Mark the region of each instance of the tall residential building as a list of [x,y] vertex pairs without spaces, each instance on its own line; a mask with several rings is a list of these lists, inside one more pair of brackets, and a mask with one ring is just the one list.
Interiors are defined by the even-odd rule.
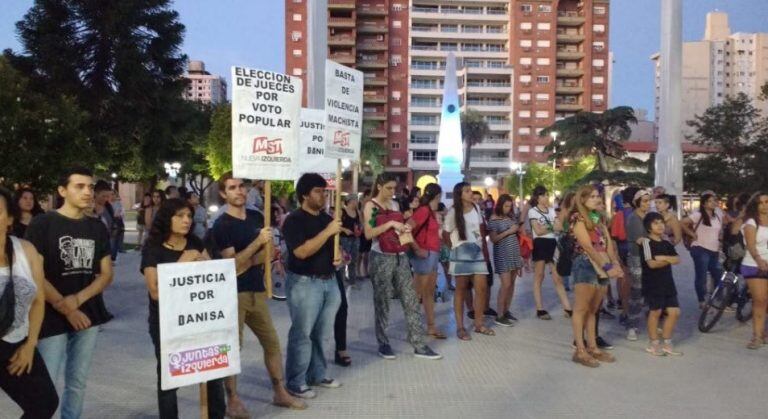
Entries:
[[[768,101],[758,99],[760,89],[768,80],[768,33],[731,33],[726,12],[711,12],[707,14],[704,38],[700,41],[688,42],[683,43],[682,68],[682,121],[681,132],[683,136],[692,134],[691,128],[685,123],[704,113],[709,107],[723,103],[726,97],[743,93],[753,99],[756,106],[762,110],[764,114],[768,111]],[[655,65],[655,106],[657,123],[659,118],[660,92],[660,54],[654,54],[651,58]]]
[[[389,153],[385,165],[387,172],[402,172],[404,181],[411,183],[424,174],[437,174],[437,144],[445,61],[449,51],[457,55],[460,102],[463,109],[471,108],[480,112],[489,125],[490,133],[472,150],[472,181],[479,184],[487,176],[495,177],[509,172],[510,161],[544,161],[548,157],[542,150],[549,140],[536,134],[558,118],[568,116],[580,110],[601,111],[606,108],[608,81],[608,0],[328,0],[328,53],[331,60],[363,70],[365,77],[364,117],[373,137],[383,141]],[[306,0],[286,0],[286,73],[304,77],[307,67]]]
[[227,101],[227,85],[225,80],[219,76],[213,75],[206,71],[204,62],[200,61],[190,61],[188,64],[188,69],[184,77],[190,81],[185,90],[182,94],[185,99],[214,105],[223,102]]

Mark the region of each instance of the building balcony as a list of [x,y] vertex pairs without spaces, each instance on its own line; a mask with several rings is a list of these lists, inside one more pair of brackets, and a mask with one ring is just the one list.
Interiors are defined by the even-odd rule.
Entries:
[[328,36],[328,46],[355,46],[355,38],[351,36]]
[[558,26],[582,26],[585,22],[585,18],[582,12],[570,11],[558,11],[558,15],[557,20]]
[[433,67],[420,67],[410,66],[410,74],[413,76],[424,76],[441,77],[445,77],[445,68],[440,69]]
[[506,41],[510,38],[506,31],[496,32],[478,32],[451,30],[441,30],[437,28],[426,28],[417,26],[417,27],[411,29],[410,36],[415,39],[438,40],[446,39],[467,40],[477,41],[480,40],[487,40]]
[[435,171],[439,170],[439,163],[435,160],[414,160],[412,156],[409,156],[408,167],[412,170],[428,170]]
[[484,150],[506,150],[510,149],[512,145],[512,141],[506,137],[502,139],[486,139],[477,144],[473,145],[473,149]]
[[584,72],[582,69],[576,69],[558,68],[556,71],[556,76],[559,77],[579,77],[583,76]]
[[409,105],[409,112],[414,113],[440,114],[442,110],[442,105],[438,102],[429,103],[427,102],[411,102]]
[[370,138],[377,139],[383,139],[387,138],[387,133],[386,129],[380,128],[379,129],[375,129],[371,130],[368,131],[368,135]]
[[488,122],[489,130],[492,131],[500,131],[504,132],[509,131],[512,129],[512,124],[508,122],[498,122],[490,121],[492,122]]
[[388,82],[387,78],[381,77],[365,77],[364,80],[364,86],[385,86],[389,83]]
[[385,51],[389,49],[385,41],[381,41],[379,42],[362,42],[357,44],[357,49],[361,51]]
[[466,89],[470,92],[475,93],[501,94],[507,95],[513,93],[513,88],[511,84],[485,85],[472,85],[468,84]]
[[388,28],[386,24],[374,22],[363,22],[357,26],[357,33],[384,33],[388,32]]
[[355,0],[329,0],[327,6],[329,10],[355,10]]
[[585,57],[585,53],[577,51],[557,51],[556,56],[557,60],[561,60],[565,61],[570,60],[570,61],[575,60],[580,60]]
[[428,151],[434,150],[436,151],[438,147],[437,142],[437,141],[431,143],[417,142],[412,142],[412,141],[408,143],[408,149],[411,150],[430,150]]
[[433,8],[428,8],[415,6],[411,8],[411,18],[415,21],[422,20],[431,21],[438,20],[452,22],[469,22],[473,21],[482,22],[501,22],[506,23],[509,19],[509,13],[506,11],[487,11],[478,12],[472,11],[467,11],[459,9],[455,10],[440,10]]
[[466,107],[482,112],[487,113],[503,113],[508,114],[512,112],[513,110],[511,102],[481,101],[476,101],[472,100],[466,102]]
[[473,168],[500,168],[509,170],[510,158],[508,157],[491,157],[480,155],[471,155],[470,166]]
[[371,6],[367,4],[364,4],[357,8],[357,16],[385,16],[389,13],[386,7]]
[[328,19],[328,27],[347,28],[355,28],[355,20],[352,18],[343,17],[345,18],[336,17],[332,17]]
[[556,93],[561,94],[579,94],[584,92],[584,88],[581,86],[575,85],[577,86],[557,85],[556,88]]
[[556,103],[555,106],[555,111],[577,112],[583,110],[583,105],[576,103]]
[[384,95],[368,94],[364,94],[363,97],[363,102],[366,103],[386,103],[388,98]]
[[511,65],[503,65],[505,66],[488,67],[490,66],[478,67],[465,67],[468,74],[490,74],[495,75],[499,74],[508,75],[513,75],[513,69]]
[[361,69],[366,68],[387,68],[387,61],[382,59],[378,59],[380,60],[358,60],[357,63],[357,67]]
[[581,34],[558,33],[557,36],[557,42],[565,44],[580,43],[584,41],[585,37]]
[[424,85],[410,84],[409,87],[412,93],[426,94],[431,95],[443,95],[443,88],[436,85]]
[[353,54],[349,53],[334,53],[329,55],[329,59],[336,62],[340,64],[355,64],[355,57]]

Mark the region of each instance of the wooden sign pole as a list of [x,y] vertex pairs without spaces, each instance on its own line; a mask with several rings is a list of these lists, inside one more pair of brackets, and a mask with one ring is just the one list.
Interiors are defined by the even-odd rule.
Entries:
[[[342,159],[337,159],[335,200],[334,217],[334,221],[340,221],[342,212],[341,203],[342,181]],[[341,256],[340,245],[340,235],[338,232],[334,237],[334,260],[338,260]]]
[[[264,282],[268,300],[272,298],[272,275],[271,271],[272,261],[271,262],[272,254],[272,242],[266,244],[265,251],[265,263]],[[265,227],[271,228],[271,217],[272,219],[271,202],[272,197],[271,188],[271,181],[266,179],[264,189],[264,213]]]
[[207,382],[203,382],[199,384],[200,400],[200,419],[209,419],[208,410],[208,401]]

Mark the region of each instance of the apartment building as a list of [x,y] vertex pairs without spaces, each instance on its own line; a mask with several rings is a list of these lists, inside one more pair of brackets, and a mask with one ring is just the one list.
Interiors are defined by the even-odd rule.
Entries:
[[223,78],[217,75],[213,75],[205,70],[205,65],[203,61],[189,61],[187,72],[184,76],[190,82],[182,94],[185,99],[210,104],[218,104],[227,100],[227,83]]

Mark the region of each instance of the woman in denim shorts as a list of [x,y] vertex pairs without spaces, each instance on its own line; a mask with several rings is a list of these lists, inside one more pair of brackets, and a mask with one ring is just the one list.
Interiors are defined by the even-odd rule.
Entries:
[[[450,273],[455,279],[454,309],[457,326],[457,337],[462,340],[471,340],[463,324],[463,306],[469,283],[471,282],[475,291],[473,303],[475,313],[484,313],[485,297],[488,290],[486,275],[488,271],[482,248],[483,237],[480,230],[482,216],[472,200],[472,191],[469,183],[461,182],[454,186],[453,193],[454,202],[453,207],[446,216],[443,230],[445,239],[451,243]],[[484,316],[476,315],[474,319],[474,329],[476,333],[491,336],[496,333],[484,325]]]
[[[574,286],[574,300],[572,323],[576,350],[572,358],[574,362],[590,367],[597,367],[602,362],[615,362],[613,356],[600,350],[597,345],[596,315],[600,308],[610,277],[618,277],[623,275],[618,259],[603,218],[598,210],[600,203],[600,193],[595,187],[588,185],[580,188],[575,196],[569,219],[569,232],[575,239],[571,276]],[[586,346],[583,332],[586,331]]]
[[745,221],[742,228],[746,244],[746,254],[742,262],[741,273],[746,279],[753,302],[753,336],[747,347],[751,349],[758,349],[766,344],[765,335],[765,327],[766,307],[768,307],[768,192],[757,192],[752,196],[747,204],[744,217]]

